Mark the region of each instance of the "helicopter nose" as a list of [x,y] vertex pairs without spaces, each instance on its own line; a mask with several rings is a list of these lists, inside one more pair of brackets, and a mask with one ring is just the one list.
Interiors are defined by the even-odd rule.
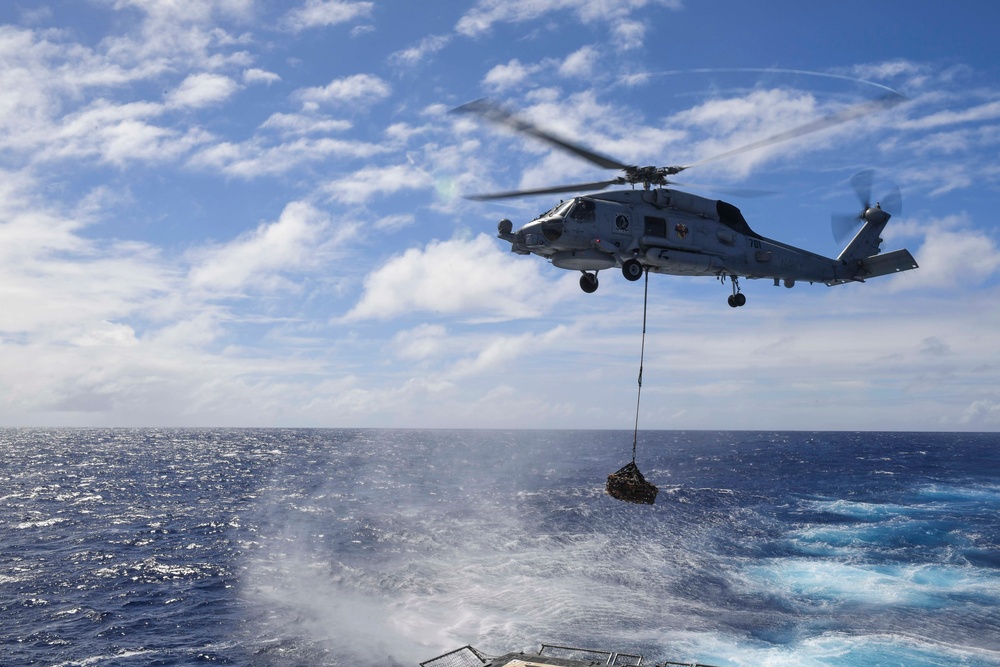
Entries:
[[551,243],[557,242],[562,235],[564,230],[564,221],[560,218],[555,218],[532,222],[526,225],[521,230],[527,234],[536,234],[540,233],[545,239]]

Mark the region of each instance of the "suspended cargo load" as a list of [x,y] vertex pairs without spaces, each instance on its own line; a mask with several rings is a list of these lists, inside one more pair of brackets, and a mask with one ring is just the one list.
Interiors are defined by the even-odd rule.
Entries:
[[658,491],[657,487],[646,480],[634,462],[634,460],[616,472],[609,475],[606,487],[607,493],[616,499],[639,504],[654,504]]

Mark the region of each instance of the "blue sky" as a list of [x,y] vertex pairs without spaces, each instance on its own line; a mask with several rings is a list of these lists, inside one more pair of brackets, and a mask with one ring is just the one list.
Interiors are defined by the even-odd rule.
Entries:
[[[577,275],[513,253],[494,233],[502,216],[521,224],[559,201],[551,196],[478,203],[461,194],[603,179],[615,174],[447,110],[489,96],[551,130],[630,163],[687,164],[895,90],[908,101],[886,112],[685,173],[696,193],[731,200],[759,233],[832,257],[841,250],[830,232],[830,214],[858,208],[847,180],[860,169],[876,168],[875,194],[900,186],[904,209],[886,229],[884,249],[909,248],[921,269],[863,284],[777,288],[765,281],[743,281],[747,307],[727,307],[728,288],[714,279],[652,276],[641,419],[644,428],[996,430],[1000,425],[999,259],[996,204],[1000,183],[1000,47],[994,33],[1000,12],[988,3],[864,2],[831,3],[652,0],[490,0],[430,3],[329,0],[69,0],[45,3],[5,3],[0,10],[0,170],[0,425],[296,426],[630,428],[634,415],[642,288],[611,271],[593,296],[578,290]],[[765,197],[722,196],[711,187],[773,191]]]

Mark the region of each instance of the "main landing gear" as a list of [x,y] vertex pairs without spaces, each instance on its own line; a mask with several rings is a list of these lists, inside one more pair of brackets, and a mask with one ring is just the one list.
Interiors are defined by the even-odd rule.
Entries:
[[629,259],[623,263],[622,271],[625,278],[630,281],[638,281],[643,275],[644,269],[641,263],[635,259]]
[[733,308],[742,307],[746,302],[746,297],[740,291],[738,281],[738,277],[733,274],[730,278],[732,285],[733,294],[727,298],[729,306]]
[[[622,273],[626,279],[633,282],[639,280],[645,272],[645,269],[639,261],[635,259],[629,259],[622,264]],[[580,286],[585,293],[592,293],[596,291],[599,285],[596,270],[592,273],[581,271]]]

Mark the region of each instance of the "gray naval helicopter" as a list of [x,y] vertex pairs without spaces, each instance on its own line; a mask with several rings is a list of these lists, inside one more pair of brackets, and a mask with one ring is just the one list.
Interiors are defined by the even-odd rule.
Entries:
[[846,237],[857,225],[861,227],[837,258],[829,258],[763,236],[752,230],[736,206],[663,186],[676,184],[668,178],[687,169],[811,133],[899,104],[905,98],[893,92],[883,97],[846,108],[840,112],[768,138],[685,166],[658,167],[629,165],[559,137],[520,118],[487,100],[478,100],[452,110],[458,113],[470,113],[549,143],[605,169],[621,170],[623,174],[603,181],[476,195],[467,198],[482,201],[546,194],[599,191],[617,185],[631,185],[632,189],[608,191],[567,199],[514,232],[511,220],[500,220],[497,236],[511,243],[512,253],[541,255],[558,268],[581,272],[580,287],[589,294],[598,289],[598,271],[619,267],[627,281],[637,281],[647,272],[685,276],[714,276],[724,282],[728,277],[733,289],[727,303],[734,308],[745,305],[747,299],[740,289],[739,278],[770,279],[789,288],[800,282],[840,285],[919,268],[911,254],[905,249],[881,253],[881,233],[890,218],[901,210],[901,197],[897,187],[881,202],[871,203],[872,170],[856,174],[850,181],[862,205],[860,213],[833,216],[834,236]]

